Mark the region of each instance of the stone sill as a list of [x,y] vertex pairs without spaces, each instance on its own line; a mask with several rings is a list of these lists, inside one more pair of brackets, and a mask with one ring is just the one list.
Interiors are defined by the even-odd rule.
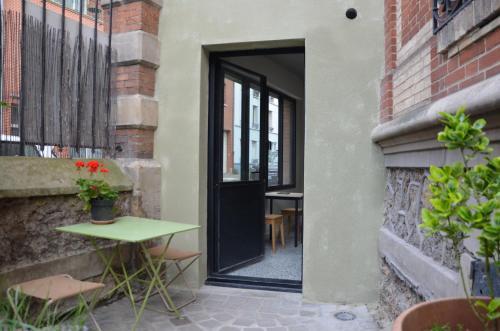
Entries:
[[449,297],[456,297],[463,296],[463,292],[459,280],[458,273],[447,268],[439,264],[416,248],[403,240],[387,229],[382,227],[379,232],[379,250],[380,256],[386,260],[390,266],[402,280],[406,282],[420,295],[427,299],[431,299]]
[[[22,198],[39,196],[69,195],[78,193],[78,188],[75,184],[75,180],[78,176],[74,166],[75,160],[69,159],[53,159],[22,157],[0,157],[0,172],[2,175],[0,182],[0,198]],[[98,160],[103,163],[110,171],[105,177],[112,187],[121,192],[128,191],[132,191],[133,185],[129,178],[125,175],[114,161],[110,160]]]

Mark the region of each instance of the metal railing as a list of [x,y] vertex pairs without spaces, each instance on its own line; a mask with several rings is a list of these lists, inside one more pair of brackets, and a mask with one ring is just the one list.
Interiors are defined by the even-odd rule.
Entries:
[[459,12],[474,0],[434,0],[433,9],[433,31],[435,35],[438,32],[452,20]]
[[[20,6],[0,8],[0,64],[1,100],[7,104],[0,107],[0,156],[11,155],[65,158],[86,156],[91,157],[113,156],[115,122],[112,104],[112,50],[111,46],[113,6],[102,7],[99,0],[41,0],[20,0]],[[77,12],[67,5],[80,6]],[[92,13],[86,8],[95,8]]]

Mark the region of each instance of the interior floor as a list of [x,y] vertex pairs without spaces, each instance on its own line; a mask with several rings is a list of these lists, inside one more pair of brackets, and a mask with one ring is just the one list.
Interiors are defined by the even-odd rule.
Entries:
[[276,245],[276,253],[273,254],[271,242],[268,234],[266,234],[265,251],[264,259],[258,262],[228,273],[229,275],[250,277],[274,279],[298,281],[302,281],[302,244],[299,242],[297,247],[294,246],[294,232],[292,231],[288,234],[288,231],[284,231],[287,235],[285,239],[285,248],[282,247],[278,236],[277,238]]

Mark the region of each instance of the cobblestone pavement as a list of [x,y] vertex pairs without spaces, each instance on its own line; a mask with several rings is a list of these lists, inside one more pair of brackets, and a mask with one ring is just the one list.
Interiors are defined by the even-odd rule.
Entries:
[[[161,313],[157,310],[164,309],[158,296],[151,298],[149,305],[151,309],[146,310],[144,314],[138,330],[145,331],[197,331],[204,330],[227,331],[352,331],[362,330],[371,331],[379,330],[372,316],[365,305],[351,306],[336,304],[315,304],[304,302],[301,294],[205,286],[198,291],[198,300],[181,311],[184,319],[178,319],[167,313]],[[109,305],[98,308],[95,314],[104,331],[130,331],[133,321],[133,312],[128,299],[122,299]],[[333,315],[339,312],[350,312],[356,315],[356,319],[349,321],[343,321],[336,319]],[[182,300],[184,293],[177,292],[172,295],[174,300]]]

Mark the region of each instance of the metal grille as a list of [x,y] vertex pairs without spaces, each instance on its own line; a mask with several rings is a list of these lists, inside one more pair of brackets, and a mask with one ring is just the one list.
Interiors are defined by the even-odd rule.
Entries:
[[433,30],[435,35],[439,31],[451,21],[459,12],[474,0],[434,0],[433,13]]
[[12,1],[6,0],[1,11],[0,37],[1,81],[1,100],[7,103],[0,111],[0,155],[18,155],[65,158],[70,157],[97,157],[112,156],[115,123],[111,93],[112,56],[111,39],[113,8],[109,6],[104,8],[98,0],[32,0]]

